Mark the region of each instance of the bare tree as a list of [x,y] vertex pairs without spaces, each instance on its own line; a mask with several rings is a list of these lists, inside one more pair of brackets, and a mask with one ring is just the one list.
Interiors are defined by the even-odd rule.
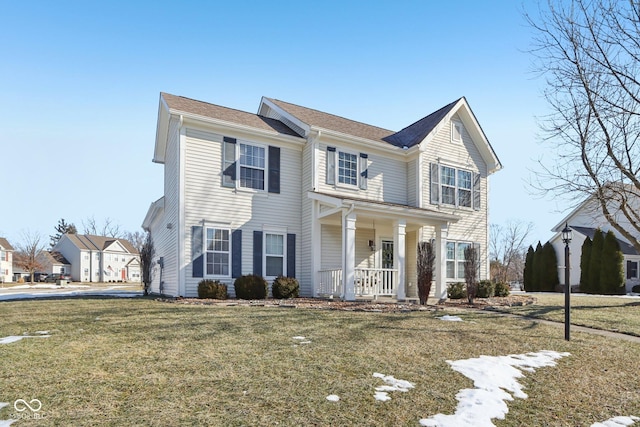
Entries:
[[149,288],[153,279],[153,265],[155,254],[155,249],[151,233],[147,232],[145,238],[144,242],[139,251],[140,253],[140,261],[142,276],[144,295],[148,295]]
[[435,254],[433,246],[430,242],[419,242],[417,250],[417,277],[418,293],[421,305],[426,305],[430,292],[433,278],[434,268]]
[[14,255],[14,262],[20,267],[29,272],[30,276],[30,282],[34,283],[34,273],[38,270],[42,269],[42,265],[39,261],[39,256],[44,250],[44,244],[42,235],[37,232],[27,230],[21,233],[21,239],[17,245],[17,251]]
[[640,169],[640,3],[636,1],[596,0],[548,1],[548,9],[535,17],[525,12],[525,17],[536,33],[532,53],[535,59],[535,68],[546,80],[544,95],[552,113],[541,121],[544,140],[554,146],[553,159],[550,164],[541,159],[537,178],[532,183],[534,187],[545,193],[575,201],[590,197],[609,223],[640,251],[640,241],[636,236],[640,235]]
[[519,220],[510,220],[503,226],[495,224],[490,224],[490,236],[489,240],[491,264],[492,278],[495,282],[499,282],[506,283],[510,281],[521,281],[524,267],[524,259],[527,247],[524,242],[528,239],[533,227],[533,222],[525,223]]
[[130,242],[136,250],[140,253],[146,240],[146,233],[139,231],[133,232],[123,232],[123,238]]
[[464,271],[467,294],[468,302],[472,305],[477,293],[478,281],[477,281],[479,265],[479,255],[475,246],[469,245],[464,250],[464,256],[465,260],[464,267]]
[[120,238],[124,236],[120,228],[120,225],[116,223],[111,219],[107,217],[103,222],[102,226],[98,225],[94,215],[81,222],[83,223],[84,234],[103,236],[115,238]]

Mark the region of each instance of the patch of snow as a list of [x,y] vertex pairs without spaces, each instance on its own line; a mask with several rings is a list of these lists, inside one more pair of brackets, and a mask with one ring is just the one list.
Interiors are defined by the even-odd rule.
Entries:
[[457,393],[456,398],[459,402],[455,414],[451,415],[438,414],[428,418],[420,420],[420,425],[432,427],[459,427],[463,426],[486,427],[493,426],[492,419],[504,419],[509,410],[505,401],[513,401],[514,397],[526,399],[527,395],[523,391],[523,386],[516,380],[524,376],[522,371],[533,372],[538,368],[556,366],[556,360],[571,354],[544,350],[539,352],[515,355],[501,356],[482,356],[470,359],[454,361],[447,361],[455,371],[463,374],[474,382],[475,389],[464,389]]
[[333,402],[338,402],[340,399],[338,395],[335,395],[333,394],[326,397],[327,400]]
[[37,331],[34,333],[41,335],[46,335],[50,334],[50,331]]
[[374,398],[379,401],[387,401],[391,399],[388,395],[388,393],[386,392],[382,392],[378,391],[374,393]]
[[[11,425],[12,423],[16,421],[17,420],[0,420],[0,427],[7,427]],[[4,407],[9,405],[9,403],[4,402],[0,402],[0,409],[2,409]]]
[[16,342],[24,338],[46,338],[51,336],[49,335],[41,335],[35,336],[24,335],[20,336],[10,336],[2,338],[0,338],[0,344],[7,344],[11,343]]
[[299,340],[304,340],[307,338],[303,336],[295,336],[291,338],[294,338],[292,339]]
[[84,290],[80,289],[76,290],[61,290],[60,287],[56,286],[57,291],[27,292],[19,292],[15,293],[11,292],[4,292],[0,294],[0,301],[18,300],[25,299],[58,297],[77,296],[99,296],[112,297],[131,298],[143,296],[143,291],[106,290],[93,291],[92,289]]
[[628,426],[633,425],[636,421],[640,421],[640,418],[635,416],[618,416],[602,422],[603,423],[595,423],[590,427],[615,427]]
[[376,391],[396,391],[405,392],[409,391],[409,389],[414,387],[414,384],[410,382],[405,380],[397,379],[390,375],[386,376],[380,373],[374,373],[373,376],[381,379],[388,385],[384,386],[376,387]]
[[309,341],[300,341],[299,344],[310,344],[313,342]]
[[441,317],[436,317],[439,319],[445,321],[451,321],[460,322],[464,321],[458,316],[445,315]]

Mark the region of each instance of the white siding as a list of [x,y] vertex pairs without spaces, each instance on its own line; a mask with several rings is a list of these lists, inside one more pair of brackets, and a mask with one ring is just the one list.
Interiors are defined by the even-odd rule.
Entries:
[[[286,232],[296,234],[296,275],[300,276],[301,216],[301,172],[302,152],[298,149],[280,145],[280,194],[257,191],[221,187],[222,167],[222,134],[203,132],[189,128],[186,134],[185,161],[184,207],[185,217],[184,226],[185,248],[186,296],[197,296],[197,285],[201,278],[192,278],[191,253],[191,226],[201,225],[203,220],[209,223],[227,224],[231,230],[242,229],[242,274],[253,274],[253,232],[272,227],[286,229]],[[277,145],[257,140],[248,140],[254,144]],[[234,281],[229,277],[223,281],[230,284]]]
[[323,224],[321,227],[322,242],[321,259],[321,269],[337,269],[342,268],[342,259],[341,226],[327,225]]
[[407,297],[417,297],[417,232],[406,232],[405,248],[406,272],[406,293]]
[[[449,226],[447,240],[468,241],[479,243],[482,257],[481,274],[481,279],[489,278],[488,245],[488,195],[487,186],[488,182],[487,167],[480,153],[465,128],[462,133],[462,143],[451,142],[451,122],[443,126],[428,146],[423,154],[423,186],[422,203],[425,208],[437,209],[446,213],[452,213],[461,217],[460,221]],[[473,171],[481,174],[481,209],[477,211],[469,208],[456,208],[445,205],[438,206],[430,204],[430,179],[429,166],[430,162],[436,162],[439,158],[440,164]],[[425,226],[424,230],[423,239],[435,238],[435,231]]]
[[[382,155],[374,151],[368,151],[361,148],[352,148],[348,146],[338,146],[321,142],[319,152],[319,187],[318,191],[325,193],[354,197],[376,201],[381,201],[400,204],[407,204],[407,162],[388,155]],[[333,185],[326,184],[326,172],[327,146],[333,146],[339,151],[344,151],[355,154],[363,153],[368,154],[368,173],[367,190],[362,190],[358,188],[338,184]]]
[[312,216],[313,201],[307,197],[307,193],[313,190],[313,152],[314,148],[313,144],[306,144],[302,153],[301,168],[302,180],[300,196],[301,200],[301,233],[298,240],[298,245],[300,249],[300,257],[299,261],[300,269],[298,272],[298,279],[300,283],[300,294],[303,296],[313,296],[313,282],[312,271],[313,267],[312,258],[312,228],[313,214]]
[[411,159],[407,164],[407,180],[406,178],[407,186],[407,203],[411,206],[418,206],[417,193],[417,179],[418,159]]

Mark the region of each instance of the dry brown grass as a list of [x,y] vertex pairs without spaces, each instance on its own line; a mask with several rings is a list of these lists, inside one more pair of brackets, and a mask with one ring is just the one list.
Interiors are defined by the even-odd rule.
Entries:
[[[0,337],[44,330],[52,331],[51,338],[26,340],[0,346],[0,402],[13,402],[18,398],[42,400],[40,425],[221,425],[228,426],[281,425],[341,425],[417,425],[418,420],[437,413],[454,413],[456,392],[472,385],[469,379],[453,371],[445,361],[488,355],[518,354],[545,349],[572,353],[555,367],[540,369],[522,379],[530,399],[510,401],[507,419],[495,423],[502,426],[561,425],[584,426],[618,415],[640,415],[640,372],[633,361],[640,360],[640,345],[577,333],[568,344],[556,328],[484,313],[463,312],[464,322],[444,322],[435,318],[444,312],[376,313],[253,307],[221,307],[168,304],[146,299],[73,299],[67,300],[1,302]],[[381,384],[372,374],[377,371],[416,383],[409,393],[391,393],[392,400],[384,403],[373,400],[374,387]],[[0,410],[0,419],[8,419],[14,411],[11,406]],[[302,346],[292,338],[301,334],[312,342]],[[339,394],[341,401],[333,404],[325,399],[328,394]]]

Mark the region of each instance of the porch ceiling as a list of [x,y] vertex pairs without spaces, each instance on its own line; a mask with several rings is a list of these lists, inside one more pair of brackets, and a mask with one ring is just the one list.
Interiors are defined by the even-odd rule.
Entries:
[[309,198],[316,200],[330,207],[330,208],[320,213],[321,218],[329,220],[332,219],[339,221],[342,213],[344,209],[349,209],[353,206],[358,221],[374,221],[386,220],[390,221],[401,220],[405,220],[408,227],[418,227],[437,224],[448,223],[455,223],[461,218],[456,215],[444,213],[434,210],[393,203],[375,201],[350,197],[333,195],[325,193],[315,192],[307,192]]

